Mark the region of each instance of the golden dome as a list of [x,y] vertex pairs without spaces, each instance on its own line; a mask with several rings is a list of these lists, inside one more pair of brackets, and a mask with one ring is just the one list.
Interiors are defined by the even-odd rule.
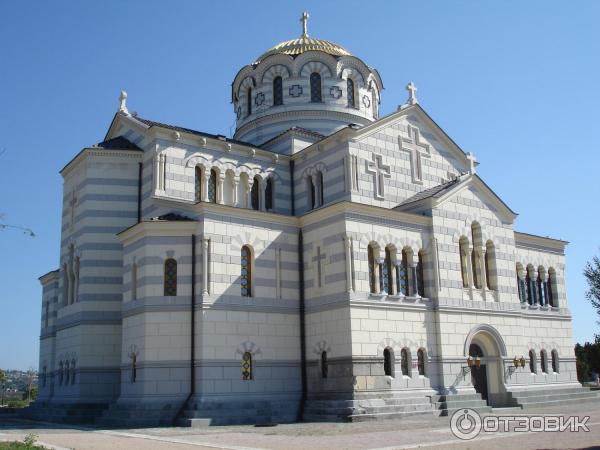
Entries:
[[286,54],[294,57],[309,51],[321,51],[334,56],[349,56],[351,53],[337,44],[325,40],[315,39],[303,34],[300,38],[285,41],[273,47],[259,57],[256,61],[256,64],[270,56],[276,54]]
[[337,44],[323,40],[311,38],[308,35],[307,29],[308,13],[304,12],[300,20],[302,23],[302,33],[301,37],[283,42],[273,47],[259,57],[255,63],[258,63],[269,56],[276,54],[285,54],[294,57],[309,51],[321,51],[334,56],[351,56],[351,53]]

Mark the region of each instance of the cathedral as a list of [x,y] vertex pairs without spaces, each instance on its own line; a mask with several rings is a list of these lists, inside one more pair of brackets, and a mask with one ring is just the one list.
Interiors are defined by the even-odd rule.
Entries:
[[38,400],[27,410],[29,417],[112,426],[259,424],[301,421],[370,420],[421,414],[447,414],[466,406],[484,412],[500,407],[520,408],[565,402],[597,401],[577,380],[571,317],[565,289],[565,241],[519,232],[513,226],[518,215],[477,174],[478,163],[472,153],[465,153],[419,104],[415,84],[407,84],[407,100],[389,115],[378,112],[384,85],[378,71],[340,45],[309,36],[305,12],[299,38],[279,43],[239,70],[231,84],[231,105],[238,121],[232,138],[151,120],[129,110],[125,91],[103,141],[82,149],[60,172],[64,182],[59,267],[40,277],[42,288]]

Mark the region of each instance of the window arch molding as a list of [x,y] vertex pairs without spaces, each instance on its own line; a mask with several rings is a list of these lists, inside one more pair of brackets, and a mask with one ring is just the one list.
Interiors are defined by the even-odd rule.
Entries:
[[[330,67],[335,67],[335,59],[331,58],[334,62],[331,66],[324,61],[328,61],[327,55],[317,54],[309,54],[312,52],[306,52],[297,57],[297,63],[300,68],[298,72],[300,77],[308,79],[312,73],[318,73],[321,77],[322,81],[326,78],[332,78],[335,71]],[[302,58],[307,61],[303,64],[303,61],[299,58]]]
[[258,76],[260,79],[263,86],[267,85],[271,85],[275,78],[279,76],[284,80],[291,77],[290,76],[291,71],[290,68],[283,64],[280,63],[271,65],[261,74],[259,72]]

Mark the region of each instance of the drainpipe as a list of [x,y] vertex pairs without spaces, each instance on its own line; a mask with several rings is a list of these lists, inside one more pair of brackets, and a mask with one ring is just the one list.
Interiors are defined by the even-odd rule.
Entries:
[[298,237],[298,252],[299,270],[298,274],[299,278],[299,303],[300,325],[301,376],[302,390],[301,401],[299,411],[298,421],[302,421],[304,417],[304,408],[307,396],[307,378],[306,355],[306,339],[305,308],[304,274],[303,240],[302,230],[299,228]]

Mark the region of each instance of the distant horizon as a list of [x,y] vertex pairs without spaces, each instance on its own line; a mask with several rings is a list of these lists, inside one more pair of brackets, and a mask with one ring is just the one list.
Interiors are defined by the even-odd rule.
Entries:
[[[300,16],[303,10],[310,12],[309,35],[338,43],[381,73],[385,88],[382,94],[381,115],[389,114],[407,99],[405,87],[411,80],[416,84],[419,103],[463,150],[473,152],[480,164],[476,172],[512,209],[520,213],[513,228],[517,231],[567,240],[566,263],[567,298],[573,319],[573,343],[593,342],[600,330],[597,313],[585,296],[587,288],[583,274],[584,265],[600,252],[600,212],[595,208],[600,154],[594,141],[586,142],[600,122],[600,85],[594,76],[600,70],[600,30],[595,21],[600,15],[600,2],[578,2],[577,9],[558,1],[515,2],[435,1],[419,3],[379,3],[371,14],[355,14],[366,9],[359,1],[323,2],[309,0],[290,8],[272,0],[256,3],[249,13],[245,2],[235,1],[216,5],[182,0],[168,7],[157,0],[120,2],[114,0],[100,3],[47,2],[0,2],[0,59],[6,63],[0,75],[0,165],[4,170],[0,182],[0,222],[34,230],[35,238],[18,229],[0,229],[0,245],[5,256],[0,262],[0,366],[37,368],[41,314],[41,287],[37,277],[58,267],[61,234],[62,178],[57,172],[83,148],[102,141],[117,109],[120,90],[128,91],[128,107],[145,118],[228,136],[235,119],[231,102],[231,81],[241,68],[278,43],[298,36],[301,31]],[[246,11],[241,21],[232,11]]]

